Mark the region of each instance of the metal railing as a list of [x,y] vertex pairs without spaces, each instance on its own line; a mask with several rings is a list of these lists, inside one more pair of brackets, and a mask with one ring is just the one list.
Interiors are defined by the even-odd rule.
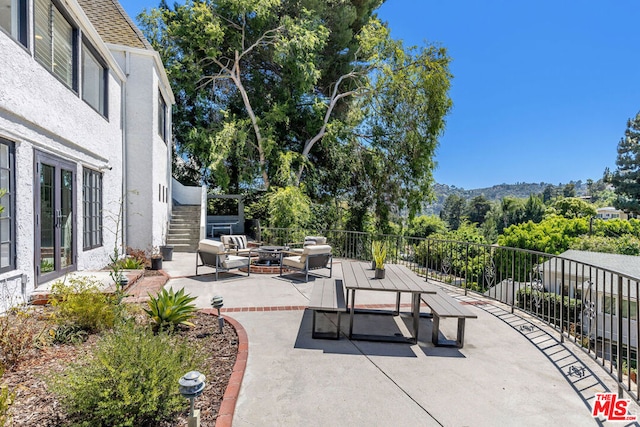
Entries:
[[304,236],[319,235],[325,236],[332,247],[334,256],[365,261],[372,260],[371,245],[374,240],[387,243],[387,262],[402,264],[428,279],[459,287],[466,293],[477,293],[509,305],[513,311],[517,309],[536,317],[558,331],[561,341],[570,340],[602,365],[618,383],[620,396],[625,389],[636,401],[640,401],[636,376],[640,330],[638,315],[640,278],[584,262],[540,252],[476,243],[337,230],[312,230],[261,228],[262,240],[271,244],[288,245],[304,241]]

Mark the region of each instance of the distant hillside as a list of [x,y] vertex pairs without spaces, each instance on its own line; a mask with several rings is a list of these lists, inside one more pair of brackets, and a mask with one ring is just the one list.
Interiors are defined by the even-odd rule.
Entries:
[[[510,196],[520,198],[527,198],[532,194],[541,194],[547,186],[551,185],[556,189],[561,192],[565,185],[561,183],[557,185],[542,182],[540,183],[527,183],[505,184],[495,185],[491,187],[467,190],[453,186],[442,184],[434,184],[434,192],[437,199],[424,210],[424,214],[439,214],[445,200],[450,194],[455,194],[463,198],[467,201],[477,196],[483,195],[490,201],[497,201],[501,200],[506,196]],[[580,181],[575,182],[571,180],[570,184],[574,184],[577,197],[585,195],[587,191],[587,184]]]

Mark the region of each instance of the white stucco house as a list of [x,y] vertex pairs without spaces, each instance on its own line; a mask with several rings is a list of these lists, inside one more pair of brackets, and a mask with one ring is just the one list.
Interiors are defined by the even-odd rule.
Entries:
[[171,108],[174,98],[160,58],[116,0],[0,0],[0,187],[7,191],[0,201],[4,209],[0,217],[0,286],[5,298],[25,297],[40,284],[76,270],[98,269],[106,266],[115,245],[146,249],[163,244],[171,208]]

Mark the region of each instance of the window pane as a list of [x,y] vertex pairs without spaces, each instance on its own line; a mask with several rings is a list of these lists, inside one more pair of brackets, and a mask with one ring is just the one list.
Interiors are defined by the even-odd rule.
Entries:
[[0,244],[0,268],[3,268],[10,267],[11,263],[11,247],[10,243],[4,243]]
[[59,11],[54,6],[53,11],[53,71],[67,86],[72,87],[73,83],[73,29]]
[[3,144],[0,144],[0,167],[3,168],[7,168],[9,165],[9,147]]
[[52,41],[51,29],[52,23],[50,18],[51,16],[51,8],[52,6],[49,0],[35,0],[35,52],[35,56],[47,69],[51,69],[52,59],[51,45]]
[[10,222],[9,218],[3,218],[1,219],[0,220],[0,242],[6,242],[10,241]]
[[15,39],[25,46],[27,46],[26,21],[27,0],[0,0],[0,27],[6,31]]
[[102,202],[101,195],[102,177],[100,173],[89,169],[85,169],[83,175],[83,217],[84,221],[83,234],[83,246],[85,250],[93,248],[102,245],[102,227],[101,208]]
[[105,87],[104,83],[105,79],[105,69],[87,47],[83,45],[83,52],[82,87],[83,99],[99,112],[104,115],[104,103]]
[[163,140],[166,141],[166,104],[161,93],[158,91],[158,131]]

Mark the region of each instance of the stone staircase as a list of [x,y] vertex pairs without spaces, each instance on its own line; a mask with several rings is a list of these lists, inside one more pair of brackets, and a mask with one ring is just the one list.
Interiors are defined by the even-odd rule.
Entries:
[[167,236],[167,245],[173,245],[175,252],[195,252],[198,246],[200,229],[200,205],[174,205],[171,219]]

